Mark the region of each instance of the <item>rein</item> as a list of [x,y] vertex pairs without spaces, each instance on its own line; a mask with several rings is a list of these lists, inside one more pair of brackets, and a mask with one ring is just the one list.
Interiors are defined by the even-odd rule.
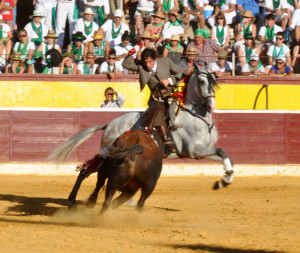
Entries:
[[[187,112],[191,115],[202,120],[207,126],[209,130],[209,132],[210,134],[213,127],[214,127],[214,123],[210,124],[205,118],[195,113],[189,109],[185,108],[184,106],[178,105],[181,109]],[[199,105],[183,96],[177,93],[176,92],[176,96],[177,96],[187,102],[194,106],[194,107],[199,108],[203,105],[207,105],[207,99],[211,97],[215,97],[213,95],[205,97],[204,98],[201,93],[201,98],[200,100],[202,105]]]

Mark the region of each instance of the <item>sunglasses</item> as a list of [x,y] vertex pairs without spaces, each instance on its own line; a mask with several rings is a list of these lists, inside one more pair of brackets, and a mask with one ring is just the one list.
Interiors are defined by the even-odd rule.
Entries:
[[94,39],[94,41],[101,41],[101,39]]
[[113,93],[106,93],[105,96],[109,95],[113,95]]
[[224,19],[224,17],[219,17],[216,19]]
[[83,39],[75,39],[75,41],[79,42],[83,42]]
[[116,60],[115,59],[117,58],[113,57],[108,57],[108,59]]
[[283,38],[280,38],[276,37],[276,40],[283,40]]
[[19,37],[27,37],[27,35],[21,34],[23,35],[19,35]]

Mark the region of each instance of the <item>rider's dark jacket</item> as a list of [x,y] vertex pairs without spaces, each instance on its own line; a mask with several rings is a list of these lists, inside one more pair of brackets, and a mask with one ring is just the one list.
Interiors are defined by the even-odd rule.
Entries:
[[152,126],[160,126],[165,125],[164,115],[165,113],[167,104],[165,100],[166,96],[164,96],[165,92],[165,88],[159,83],[160,80],[165,79],[172,78],[173,85],[175,84],[184,77],[184,71],[168,58],[156,58],[157,67],[156,72],[151,72],[146,69],[142,61],[136,60],[131,56],[127,56],[122,63],[123,67],[129,70],[133,71],[137,71],[139,74],[140,87],[142,91],[146,84],[147,84],[151,91],[151,95],[148,103],[150,108],[148,115],[142,123],[142,126],[146,127],[146,126],[152,130]]

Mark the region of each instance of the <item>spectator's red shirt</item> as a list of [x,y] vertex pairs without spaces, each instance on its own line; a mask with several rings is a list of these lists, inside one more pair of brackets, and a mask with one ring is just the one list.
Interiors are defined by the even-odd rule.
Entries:
[[[1,13],[3,17],[3,20],[13,21],[13,10],[11,9],[12,10],[7,10],[1,9]],[[12,0],[5,0],[3,4],[3,6],[12,7],[14,7],[14,1]]]

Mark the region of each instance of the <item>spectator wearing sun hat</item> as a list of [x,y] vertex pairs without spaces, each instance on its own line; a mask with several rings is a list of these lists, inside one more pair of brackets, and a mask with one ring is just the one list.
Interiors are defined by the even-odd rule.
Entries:
[[97,64],[101,65],[102,62],[106,61],[106,59],[108,55],[110,49],[109,44],[108,42],[104,40],[103,34],[100,32],[98,31],[94,33],[93,37],[93,41],[89,42],[88,47],[88,52],[92,52],[94,53],[95,61]]
[[95,21],[99,26],[103,25],[107,17],[110,13],[110,7],[109,0],[84,0],[84,4],[86,7],[90,7],[96,14]]
[[[55,10],[55,16],[56,18],[56,10],[57,0],[33,0],[33,4],[35,7],[35,9],[40,10],[44,15],[44,17],[41,22],[45,24],[49,30],[54,30],[56,27],[53,17],[53,10],[54,12]],[[54,10],[52,9],[54,8]]]
[[169,57],[173,62],[177,64],[181,59],[181,55],[182,55],[184,51],[184,47],[180,44],[180,39],[179,35],[173,34],[175,35],[172,35],[169,42],[165,45],[163,52],[162,57],[165,58]]
[[186,57],[182,58],[178,65],[180,67],[185,71],[186,75],[187,75],[191,74],[194,70],[195,68],[195,64],[199,64],[203,65],[205,63],[201,61],[197,61],[197,58],[198,54],[196,50],[196,48],[190,47],[185,54]]
[[38,47],[43,41],[44,36],[46,36],[48,32],[48,28],[41,22],[41,20],[44,16],[40,10],[34,10],[32,15],[29,18],[33,20],[25,26],[24,29],[27,31],[29,40],[31,40],[35,45],[36,50]]
[[9,54],[11,50],[12,46],[12,32],[8,24],[3,23],[3,17],[0,13],[0,28],[2,31],[0,34],[0,44],[1,42],[4,46],[4,50],[2,53],[2,54],[6,54],[7,51],[9,53],[5,56],[5,60],[8,60],[9,58]]
[[57,42],[62,48],[63,44],[65,35],[65,28],[66,22],[68,19],[69,29],[69,36],[70,40],[75,28],[76,23],[78,18],[78,11],[76,3],[75,5],[75,0],[58,0],[57,7],[56,31],[59,37],[57,41]]
[[[162,30],[164,26],[162,21],[163,21],[166,19],[164,13],[160,11],[158,11],[152,16],[155,22],[148,24],[144,30],[150,32],[153,38],[154,40],[155,38],[155,42],[158,40],[162,32]],[[169,2],[171,2],[170,0]]]
[[168,13],[169,19],[170,20],[166,22],[162,31],[162,34],[159,39],[157,43],[156,41],[156,46],[158,46],[162,41],[166,41],[168,42],[172,35],[175,34],[182,35],[186,35],[187,29],[186,31],[187,26],[189,23],[188,19],[183,18],[179,18],[179,15],[177,11],[173,10]]
[[100,30],[104,35],[105,40],[109,42],[110,42],[110,48],[115,48],[113,47],[121,43],[121,38],[125,31],[129,32],[129,28],[128,25],[122,22],[123,13],[121,9],[117,9],[114,13],[113,19],[108,20],[101,26]]
[[290,76],[294,76],[293,70],[288,66],[287,65],[287,60],[285,56],[278,56],[275,61],[275,65],[271,67],[269,74],[269,76],[279,77]]
[[73,57],[73,61],[76,62],[76,63],[84,60],[84,56],[86,55],[87,51],[87,46],[82,42],[87,39],[86,38],[83,34],[82,32],[76,32],[76,33],[72,35],[72,42],[68,45],[67,50],[68,53],[72,53],[71,54]]
[[269,70],[263,66],[259,60],[259,56],[255,54],[254,54],[250,56],[250,59],[248,63],[242,66],[241,73],[242,76],[266,76]]
[[57,49],[62,55],[62,51],[61,48],[57,43],[56,45],[55,40],[59,37],[55,34],[54,30],[49,30],[47,35],[44,37],[46,41],[47,42],[44,42],[38,47],[36,51],[38,51],[42,52],[42,55],[44,55],[44,58],[42,63],[46,65],[46,61],[45,56],[47,52],[51,49]]
[[228,61],[227,60],[227,55],[228,55],[227,51],[222,49],[223,50],[219,50],[218,55],[218,60],[212,63],[211,66],[211,70],[213,74],[217,77],[224,76],[231,76],[232,74],[232,63]]
[[83,12],[80,14],[84,17],[79,19],[78,20],[78,21],[75,28],[73,33],[80,32],[82,32],[86,39],[84,42],[87,46],[88,42],[89,42],[93,40],[93,36],[95,32],[99,30],[99,28],[98,24],[93,21],[93,19],[96,15],[92,10],[91,8],[86,8],[84,12]]
[[12,62],[6,65],[5,72],[6,73],[17,73],[21,74],[25,72],[26,68],[26,66],[23,61],[22,58],[22,54],[19,52],[14,52],[10,57]]

